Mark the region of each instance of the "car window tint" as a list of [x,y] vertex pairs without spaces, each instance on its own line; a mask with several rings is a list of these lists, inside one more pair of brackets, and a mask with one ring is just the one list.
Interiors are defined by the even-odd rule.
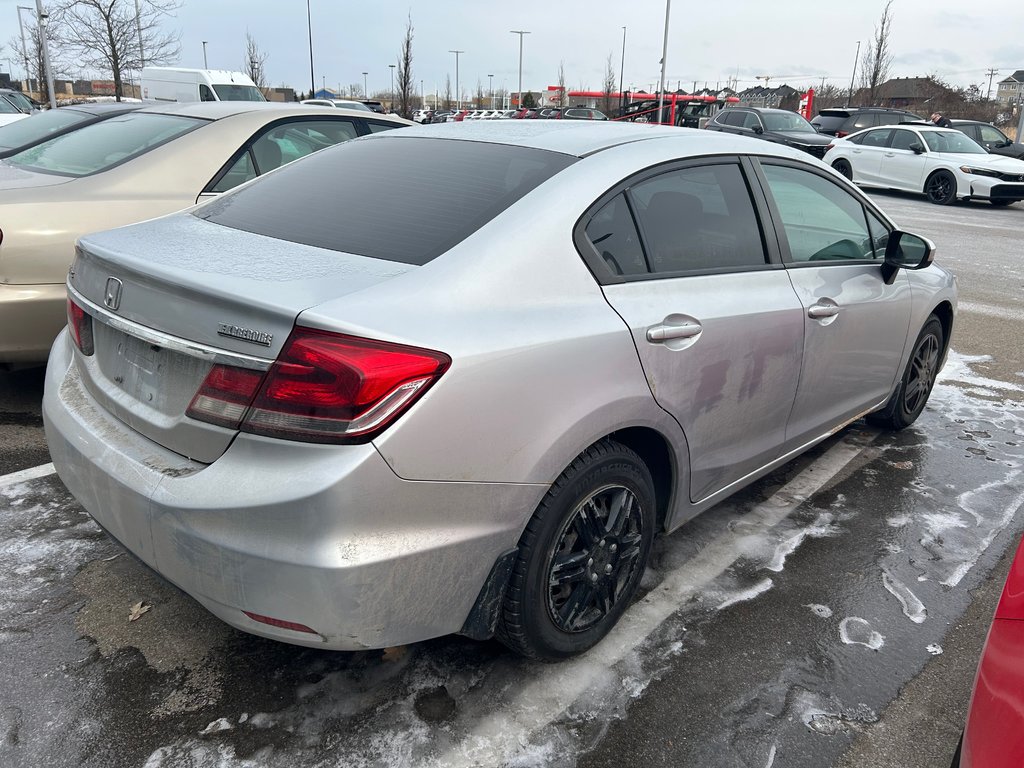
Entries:
[[22,114],[22,111],[12,102],[0,96],[0,113],[7,114]]
[[160,145],[209,123],[200,119],[160,114],[133,113],[85,126],[78,130],[59,136],[12,156],[5,161],[10,164],[47,173],[77,177],[98,173],[143,154]]
[[892,113],[879,113],[876,115],[877,119],[877,125],[893,125],[903,121],[906,117],[902,114]]
[[0,146],[14,148],[22,146],[42,139],[51,134],[55,133],[91,117],[88,113],[62,108],[48,110],[38,115],[32,116],[31,120],[22,120],[0,127]]
[[402,125],[397,123],[381,122],[370,120],[366,120],[366,125],[371,133],[376,133],[402,127]]
[[911,144],[920,143],[918,135],[913,131],[901,129],[893,130],[893,136],[891,144],[892,149],[911,150]]
[[212,102],[217,100],[215,96],[208,86],[204,84],[199,84],[200,101],[205,102]]
[[852,131],[859,130],[877,125],[874,113],[861,113],[851,117],[852,123],[852,127],[846,129]]
[[[983,143],[996,144],[1002,144],[1007,141],[1007,137],[994,127],[983,125],[978,127],[980,130],[980,138]],[[971,138],[975,138],[973,134]]]
[[239,185],[256,177],[257,173],[253,164],[251,153],[247,150],[238,158],[210,191],[215,192],[225,192]]
[[749,112],[744,114],[743,127],[751,130],[761,126],[761,121],[755,113]]
[[887,146],[892,133],[891,129],[872,130],[865,133],[860,143],[864,146],[883,147]]
[[291,122],[273,127],[253,142],[252,149],[259,174],[262,174],[312,153],[357,136],[357,130],[352,120],[321,120]]
[[861,202],[843,188],[811,172],[791,167],[764,164],[763,169],[780,215],[793,262],[873,259],[874,254]]
[[889,235],[889,229],[876,215],[869,210],[865,209],[871,241],[874,251],[874,256],[876,260],[883,260]]
[[314,161],[291,164],[265,179],[224,196],[196,211],[194,215],[218,224],[293,242],[414,265],[427,263],[460,242],[546,180],[578,160],[574,156],[536,149],[491,143],[402,136],[402,130],[340,144]]
[[748,189],[739,166],[735,164],[717,164],[668,172],[633,186],[631,192],[643,231],[652,272],[662,273],[735,267],[763,266],[766,261],[760,230]]
[[744,113],[742,111],[731,109],[726,109],[716,118],[719,123],[727,125],[736,126],[742,125],[744,117]]
[[623,194],[619,194],[600,209],[592,218],[586,227],[586,236],[595,250],[612,272],[617,275],[627,275],[646,274],[648,271],[634,221]]

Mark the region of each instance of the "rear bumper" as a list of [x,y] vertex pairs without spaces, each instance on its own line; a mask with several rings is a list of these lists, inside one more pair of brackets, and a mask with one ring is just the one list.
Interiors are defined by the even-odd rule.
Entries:
[[1020,663],[1024,650],[1024,621],[996,618],[991,626],[979,665],[961,749],[959,768],[1018,768],[1024,764],[1024,666]]
[[63,283],[57,284],[23,285],[0,284],[0,363],[17,362],[44,362],[55,338],[66,323],[66,289]]
[[[388,647],[459,631],[497,557],[516,544],[522,529],[547,487],[536,485],[404,481],[395,475],[372,445],[326,446],[239,435],[225,453],[209,466],[192,462],[139,435],[98,406],[79,379],[66,332],[55,343],[46,376],[43,415],[52,459],[62,481],[98,523],[143,561],[227,623],[248,632],[296,644],[342,650]],[[308,626],[316,635],[274,627],[250,619],[242,610]]]

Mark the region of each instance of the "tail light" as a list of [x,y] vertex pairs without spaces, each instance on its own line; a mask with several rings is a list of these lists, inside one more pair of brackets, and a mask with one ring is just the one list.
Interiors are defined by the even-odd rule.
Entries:
[[831,150],[835,147],[835,143],[829,143],[825,148],[825,153],[826,153]]
[[67,298],[67,312],[69,329],[76,346],[84,355],[89,356],[94,355],[94,343],[92,317],[87,313],[70,298]]
[[429,388],[450,366],[450,357],[439,352],[305,328],[296,328],[267,374],[219,365],[210,371],[186,412],[193,418],[255,434],[294,440],[330,443],[366,442],[379,434]]
[[837,138],[842,138],[846,136],[850,133],[849,131],[837,130],[836,134],[835,134]]

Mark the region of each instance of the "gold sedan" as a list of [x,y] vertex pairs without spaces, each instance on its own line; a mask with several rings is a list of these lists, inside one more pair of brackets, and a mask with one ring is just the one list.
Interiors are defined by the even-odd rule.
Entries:
[[318,150],[358,136],[413,124],[400,118],[336,108],[244,102],[219,102],[152,106],[70,132],[0,161],[0,365],[45,362],[52,342],[65,323],[65,280],[77,239],[87,233],[135,223],[181,210]]

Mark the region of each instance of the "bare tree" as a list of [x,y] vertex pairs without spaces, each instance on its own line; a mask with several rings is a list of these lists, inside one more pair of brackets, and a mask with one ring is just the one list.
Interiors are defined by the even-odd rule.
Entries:
[[482,108],[486,102],[486,98],[482,84],[481,79],[480,81],[479,77],[476,86],[476,94],[475,99],[477,108]]
[[397,70],[398,82],[399,107],[401,116],[410,119],[412,112],[412,100],[415,94],[415,85],[413,79],[412,63],[413,59],[412,46],[414,28],[409,14],[399,57]]
[[[38,25],[33,23],[26,26],[26,46],[28,57],[28,70],[26,78],[29,82],[25,82],[22,87],[25,91],[34,90],[39,96],[41,102],[49,101],[48,85],[46,81],[42,40]],[[53,23],[44,26],[46,39],[49,44],[51,71],[55,77],[64,74],[66,69]],[[12,50],[16,50],[21,60],[21,37],[12,37],[8,44]],[[49,7],[44,5],[44,13],[49,12]]]
[[180,7],[180,0],[139,0],[137,16],[133,0],[65,0],[51,15],[51,23],[58,28],[57,34],[67,54],[74,56],[82,67],[110,72],[115,86],[115,95],[119,101],[123,93],[124,74],[128,71],[141,69],[143,65],[163,64],[175,60],[180,52],[179,33],[161,30],[161,22]]
[[567,97],[565,73],[564,68],[564,59],[559,65],[557,86],[558,84],[558,91],[559,107],[565,107],[569,106]]
[[452,89],[450,76],[446,75],[444,95],[445,110],[452,110]]
[[603,100],[602,110],[606,115],[611,112],[613,103],[611,94],[616,91],[616,75],[613,65],[613,54],[609,52],[606,63],[603,86],[603,91],[604,95]]
[[892,21],[891,7],[893,0],[888,0],[885,6],[879,22],[874,29],[874,35],[871,44],[862,56],[861,67],[861,78],[862,88],[866,89],[870,104],[875,104],[877,88],[888,79],[890,72],[893,58],[889,45]]
[[268,87],[265,71],[265,63],[268,57],[267,53],[261,50],[254,37],[247,30],[246,35],[246,55],[242,70],[262,92]]

